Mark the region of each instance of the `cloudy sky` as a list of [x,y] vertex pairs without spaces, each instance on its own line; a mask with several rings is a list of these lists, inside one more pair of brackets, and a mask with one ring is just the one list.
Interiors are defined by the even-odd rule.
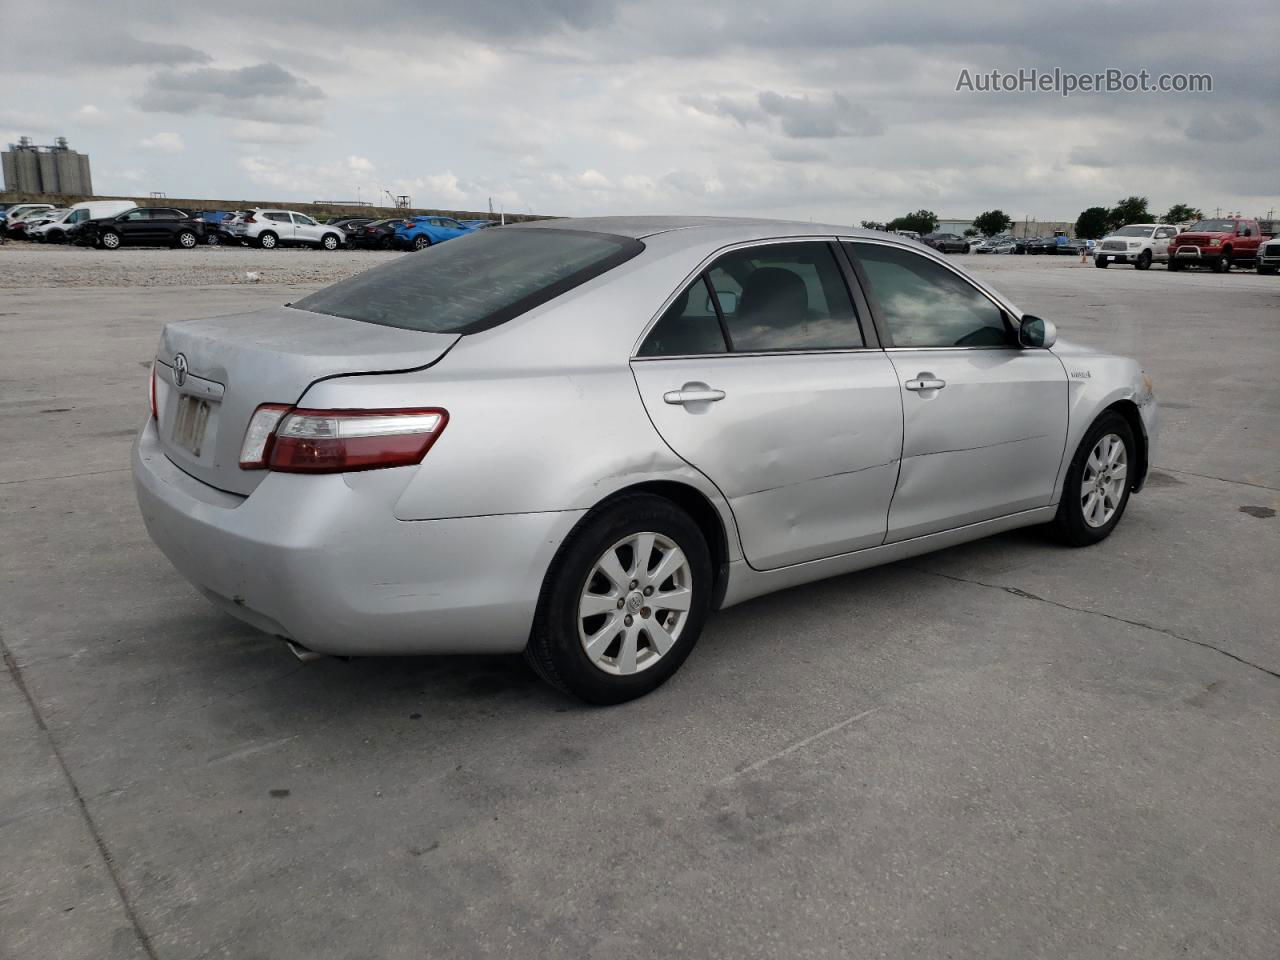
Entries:
[[[215,4],[0,0],[8,51],[0,64],[0,141],[62,135],[91,156],[97,192],[280,201],[411,195],[415,206],[483,209],[562,214],[669,212],[782,216],[842,223],[891,217],[923,206],[951,218],[999,207],[1017,218],[1074,219],[1082,208],[1140,193],[1160,212],[1175,202],[1254,213],[1280,207],[1279,6],[1261,1],[1219,8],[1166,2],[948,3],[717,0],[512,0],[328,2],[324,0],[224,0]],[[1105,70],[1208,73],[1212,93],[1057,94],[956,92],[959,75],[1056,67],[1079,74]]]

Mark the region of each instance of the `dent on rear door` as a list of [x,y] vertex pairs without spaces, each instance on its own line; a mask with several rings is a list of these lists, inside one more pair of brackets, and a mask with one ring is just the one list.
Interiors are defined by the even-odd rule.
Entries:
[[[636,361],[631,365],[647,411],[662,437],[678,455],[709,477],[725,495],[737,521],[745,555],[753,567],[767,569],[832,556],[882,543],[902,445],[902,420],[899,384],[891,363],[880,350],[770,356],[726,356]],[[664,393],[698,382],[725,392],[722,401],[687,406],[665,402]]]

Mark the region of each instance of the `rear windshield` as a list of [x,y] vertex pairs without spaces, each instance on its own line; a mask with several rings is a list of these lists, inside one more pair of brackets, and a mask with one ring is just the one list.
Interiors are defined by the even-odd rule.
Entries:
[[548,228],[512,228],[481,231],[406,255],[389,264],[368,270],[291,304],[308,311],[387,326],[438,333],[474,333],[503,323],[629,260],[645,248],[639,241],[607,234]]

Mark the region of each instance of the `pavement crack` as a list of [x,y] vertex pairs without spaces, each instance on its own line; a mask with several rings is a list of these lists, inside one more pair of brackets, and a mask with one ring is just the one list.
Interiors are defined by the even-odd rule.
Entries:
[[1182,635],[1163,627],[1146,622],[1127,618],[1084,607],[1079,607],[1042,597],[1019,588],[951,575],[918,567],[910,567],[917,572],[927,575],[1002,591],[1020,598],[1043,603],[1074,612],[1090,614],[1128,625],[1150,630],[1181,641],[1211,650],[1251,668],[1280,680],[1280,672],[1257,663],[1210,642]]
[[150,938],[141,924],[140,919],[128,893],[126,886],[101,833],[88,808],[84,797],[26,682],[18,662],[0,634],[0,656],[10,676],[24,699],[37,726],[47,741],[51,751],[70,790],[82,818],[115,888],[124,912],[145,955],[152,960],[159,960]]
[[1165,467],[1158,467],[1158,469],[1171,474],[1213,480],[1230,484],[1239,485],[1276,492],[1280,492],[1280,488],[1269,486],[1265,484],[1243,480],[1197,473]]

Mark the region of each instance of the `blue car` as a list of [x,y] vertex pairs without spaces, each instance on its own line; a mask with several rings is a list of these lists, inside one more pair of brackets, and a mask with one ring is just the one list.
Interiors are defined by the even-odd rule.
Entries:
[[441,216],[416,216],[406,221],[395,230],[395,244],[404,249],[420,250],[436,243],[440,243],[476,231],[476,227],[470,227],[455,219]]

